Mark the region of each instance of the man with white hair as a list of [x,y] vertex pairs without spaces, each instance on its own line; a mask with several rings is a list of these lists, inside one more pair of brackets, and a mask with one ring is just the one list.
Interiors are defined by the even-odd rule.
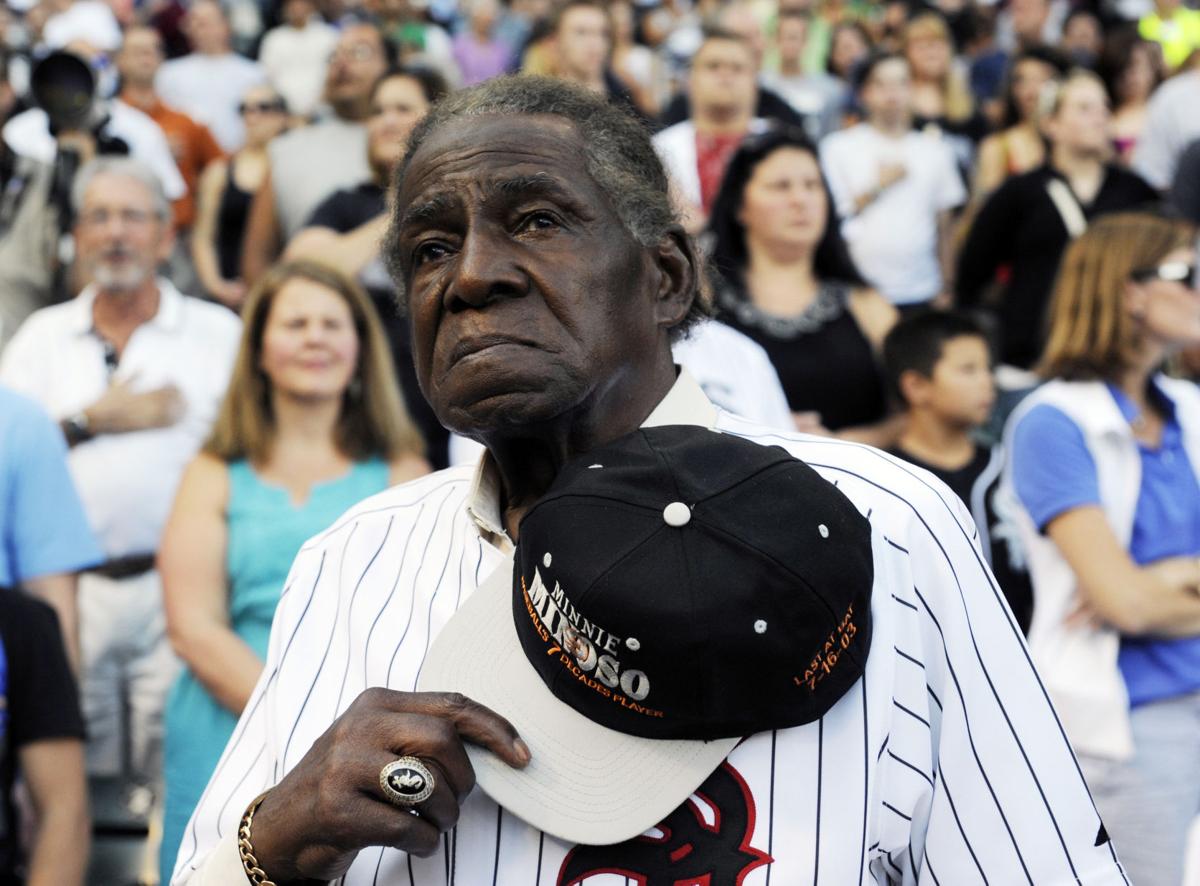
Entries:
[[155,553],[180,474],[207,435],[226,388],[240,336],[240,322],[225,309],[181,294],[168,280],[154,274],[174,244],[170,206],[154,173],[130,158],[103,157],[82,168],[74,183],[76,261],[91,282],[74,300],[35,311],[18,330],[0,359],[0,381],[39,402],[60,424],[70,447],[69,466],[89,521],[107,560],[80,576],[79,600],[83,704],[88,731],[88,765],[92,775],[131,776],[138,784],[153,785],[161,769],[161,711],[176,668],[165,631]]

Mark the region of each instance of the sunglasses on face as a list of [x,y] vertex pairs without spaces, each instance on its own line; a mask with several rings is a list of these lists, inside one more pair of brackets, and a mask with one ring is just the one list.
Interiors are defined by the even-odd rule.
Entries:
[[243,102],[239,104],[237,109],[239,114],[244,116],[251,112],[255,112],[263,114],[270,113],[281,113],[285,111],[285,107],[283,103],[279,101],[267,101],[265,102]]
[[1171,282],[1180,282],[1193,289],[1200,288],[1200,282],[1197,278],[1197,264],[1183,261],[1174,261],[1164,263],[1154,267],[1139,269],[1134,271],[1131,276],[1135,281],[1144,282],[1155,279]]

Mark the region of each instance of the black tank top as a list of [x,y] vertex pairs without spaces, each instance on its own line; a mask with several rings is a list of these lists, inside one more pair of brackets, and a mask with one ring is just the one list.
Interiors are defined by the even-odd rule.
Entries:
[[823,282],[814,301],[803,313],[793,317],[780,317],[763,312],[746,297],[727,285],[718,290],[717,299],[720,320],[749,336],[766,350],[779,376],[792,412],[813,411],[819,413],[824,426],[832,431],[878,421],[885,416],[886,398],[881,368],[873,349],[847,306],[852,288],[841,282]]
[[239,188],[234,179],[235,158],[229,158],[226,184],[222,193],[218,211],[216,237],[216,246],[221,276],[227,280],[235,280],[241,277],[240,267],[242,252],[243,238],[253,194]]

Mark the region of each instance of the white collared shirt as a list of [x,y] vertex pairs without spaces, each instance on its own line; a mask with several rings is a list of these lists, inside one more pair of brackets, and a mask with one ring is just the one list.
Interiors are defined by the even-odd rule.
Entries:
[[[421,860],[388,847],[361,850],[339,886],[481,884],[508,886],[626,886],[627,882],[851,885],[868,884],[1115,886],[1126,882],[1018,630],[980,552],[975,530],[958,498],[931,475],[863,445],[770,430],[715,409],[685,371],[645,424],[695,424],[787,449],[836,485],[873,524],[873,641],[865,675],[818,723],[751,736],[731,753],[706,794],[696,793],[671,817],[670,828],[614,847],[576,848],[528,826],[475,790],[437,854]],[[279,781],[362,690],[376,685],[411,692],[431,641],[461,603],[505,557],[496,468],[486,454],[476,468],[449,469],[392,489],[363,502],[302,548],[289,577],[274,622],[266,667],[184,836],[173,884],[217,886],[243,882],[235,835],[242,812],[256,795]],[[795,532],[819,535],[818,526],[795,526]]]
[[[181,473],[208,435],[225,392],[241,336],[241,321],[225,308],[183,295],[167,280],[158,279],[160,302],[156,315],[134,331],[111,378],[115,380],[133,380],[134,390],[146,391],[174,383],[181,391],[186,406],[182,419],[171,427],[122,434],[102,435],[72,448],[68,463],[91,526],[108,558],[155,552]],[[72,301],[38,310],[23,323],[0,357],[0,381],[37,401],[57,421],[94,404],[110,384],[103,341],[93,332],[94,287],[89,287]]]

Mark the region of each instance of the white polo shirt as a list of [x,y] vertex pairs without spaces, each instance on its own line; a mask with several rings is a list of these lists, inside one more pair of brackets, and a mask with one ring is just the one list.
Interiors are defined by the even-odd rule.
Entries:
[[[227,387],[241,335],[241,321],[226,308],[182,295],[169,281],[159,278],[160,306],[155,316],[134,331],[111,378],[133,380],[135,390],[150,390],[174,383],[181,391],[186,405],[183,418],[171,427],[97,437],[74,447],[69,454],[69,466],[93,531],[108,558],[155,552],[183,469],[208,436]],[[103,342],[93,331],[92,309],[96,289],[90,286],[72,301],[38,310],[23,323],[0,357],[0,382],[37,401],[58,421],[91,405],[103,395],[110,381]]]
[[[391,848],[362,849],[338,886],[417,886],[620,886],[667,883],[952,886],[1128,886],[1016,624],[982,556],[974,526],[957,496],[929,474],[863,445],[771,430],[719,411],[685,371],[645,424],[695,424],[788,450],[835,484],[871,522],[873,539],[872,644],[865,674],[818,723],[750,735],[703,785],[658,827],[633,841],[609,847],[572,846],[522,822],[475,789],[437,854],[421,859]],[[362,691],[375,685],[412,692],[432,639],[512,547],[502,530],[497,469],[486,454],[475,468],[452,468],[386,491],[361,503],[302,548],[290,573],[275,617],[265,669],[184,835],[172,884],[228,886],[245,880],[235,844],[239,818],[252,799],[281,779]],[[818,535],[816,525],[794,527]]]

